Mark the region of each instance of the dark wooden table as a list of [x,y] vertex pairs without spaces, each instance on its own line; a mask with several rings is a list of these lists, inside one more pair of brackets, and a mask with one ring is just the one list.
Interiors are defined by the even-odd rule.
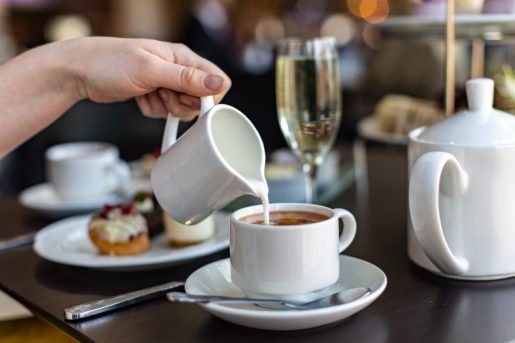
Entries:
[[[405,149],[372,146],[367,148],[368,183],[358,183],[339,197],[332,205],[347,208],[355,214],[358,222],[358,235],[346,254],[369,261],[382,269],[388,277],[388,284],[384,293],[366,309],[343,321],[314,329],[286,332],[262,331],[239,326],[220,320],[194,305],[169,303],[164,297],[118,311],[79,322],[65,322],[63,316],[63,309],[72,305],[169,281],[186,279],[189,274],[206,263],[227,257],[228,250],[208,256],[180,266],[140,272],[110,272],[60,265],[40,259],[29,246],[0,253],[0,288],[28,307],[33,312],[81,341],[110,342],[224,342],[257,341],[284,342],[505,342],[515,339],[515,279],[486,282],[469,282],[450,280],[433,275],[417,267],[408,259],[406,249],[407,173]],[[0,199],[1,238],[38,229],[50,222],[17,205],[16,199]]]

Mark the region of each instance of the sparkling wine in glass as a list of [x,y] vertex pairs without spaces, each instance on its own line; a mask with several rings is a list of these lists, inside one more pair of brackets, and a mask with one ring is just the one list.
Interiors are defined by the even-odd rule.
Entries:
[[339,129],[341,118],[341,102],[340,79],[335,39],[330,37],[306,39],[292,38],[280,41],[276,63],[276,96],[279,122],[281,130],[288,145],[300,159],[306,176],[306,201],[313,204],[316,200],[316,176],[318,167],[334,144]]

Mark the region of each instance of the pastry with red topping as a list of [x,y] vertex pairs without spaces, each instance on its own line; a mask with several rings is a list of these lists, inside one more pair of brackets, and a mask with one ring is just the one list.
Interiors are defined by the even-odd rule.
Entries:
[[91,240],[103,254],[114,255],[135,255],[147,250],[150,245],[147,220],[134,208],[132,204],[128,205],[105,205],[101,212],[95,215],[91,220],[88,226],[88,232]]
[[134,195],[132,200],[132,204],[136,210],[144,216],[147,220],[150,237],[154,237],[163,232],[163,224],[162,217],[161,213],[162,211],[154,197],[150,192],[141,190]]

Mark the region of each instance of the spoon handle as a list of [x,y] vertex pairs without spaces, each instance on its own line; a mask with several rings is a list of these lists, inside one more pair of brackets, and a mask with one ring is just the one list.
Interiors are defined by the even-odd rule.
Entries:
[[258,299],[235,297],[222,296],[206,295],[201,295],[189,294],[182,292],[168,292],[167,295],[168,299],[173,302],[190,303],[200,303],[205,304],[213,302],[218,303],[229,303],[236,304],[249,303],[253,304],[257,303],[262,304],[275,304],[287,306],[288,305],[284,301],[272,299]]

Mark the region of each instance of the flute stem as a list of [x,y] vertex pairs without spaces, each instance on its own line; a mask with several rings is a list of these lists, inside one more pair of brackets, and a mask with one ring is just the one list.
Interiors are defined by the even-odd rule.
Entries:
[[318,166],[319,165],[307,163],[303,165],[303,170],[306,176],[306,203],[315,203],[317,199],[316,200],[317,189],[316,178],[318,167]]

